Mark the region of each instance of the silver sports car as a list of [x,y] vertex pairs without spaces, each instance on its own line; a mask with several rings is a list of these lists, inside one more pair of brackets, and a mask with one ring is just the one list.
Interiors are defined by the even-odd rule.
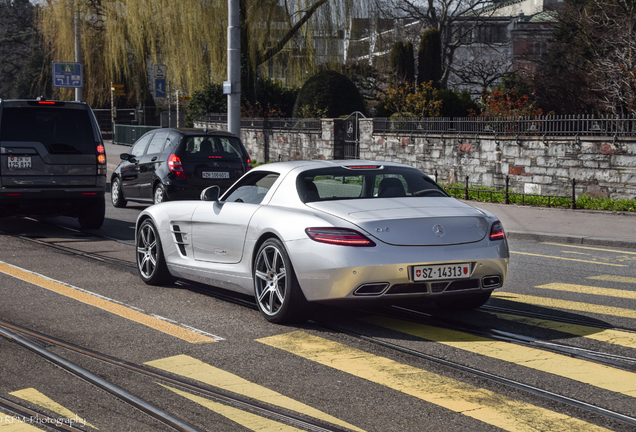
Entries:
[[262,165],[248,172],[220,197],[217,185],[204,190],[199,201],[168,202],[150,206],[139,215],[136,227],[136,258],[141,278],[151,285],[171,283],[177,278],[197,281],[238,292],[254,295],[259,309],[267,320],[278,324],[302,318],[308,302],[361,302],[380,301],[397,303],[403,300],[428,299],[445,309],[471,309],[485,304],[494,289],[502,286],[508,269],[509,251],[502,225],[495,216],[450,197],[437,183],[417,169],[396,162],[358,161],[296,161]]

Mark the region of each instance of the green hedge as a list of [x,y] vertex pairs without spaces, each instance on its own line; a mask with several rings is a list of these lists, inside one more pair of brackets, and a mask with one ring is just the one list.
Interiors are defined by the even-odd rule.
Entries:
[[[636,212],[636,200],[621,199],[619,200],[598,198],[594,200],[587,195],[583,195],[576,199],[576,208],[581,209],[600,210],[619,211]],[[571,199],[563,197],[551,197],[543,196],[518,194],[509,192],[509,202],[512,204],[521,204],[533,206],[571,208]],[[482,186],[468,188],[468,199],[483,202],[505,203],[505,192],[496,189]],[[465,186],[460,184],[453,184],[451,185],[443,185],[451,196],[462,199],[465,199]]]

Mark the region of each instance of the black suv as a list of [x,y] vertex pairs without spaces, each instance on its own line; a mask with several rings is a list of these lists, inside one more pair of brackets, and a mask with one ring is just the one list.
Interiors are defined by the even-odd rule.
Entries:
[[51,216],[64,215],[78,218],[80,226],[85,229],[95,229],[102,226],[105,214],[106,156],[101,134],[93,112],[88,104],[81,102],[51,101],[40,98],[36,100],[0,100],[0,216]]
[[182,129],[162,128],[150,131],[138,139],[128,153],[119,155],[122,160],[111,178],[111,192],[112,202],[115,207],[124,207],[128,201],[155,203],[171,200],[199,199],[202,190],[212,185],[218,185],[223,192],[252,167],[250,158],[244,146],[236,136],[228,132],[219,130],[209,131],[197,129]]

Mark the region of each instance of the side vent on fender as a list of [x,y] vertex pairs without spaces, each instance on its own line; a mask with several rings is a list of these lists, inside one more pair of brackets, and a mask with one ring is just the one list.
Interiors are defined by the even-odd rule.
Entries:
[[179,225],[173,225],[172,233],[176,244],[180,252],[183,257],[187,257],[186,246],[190,244],[187,241],[187,232],[181,231]]

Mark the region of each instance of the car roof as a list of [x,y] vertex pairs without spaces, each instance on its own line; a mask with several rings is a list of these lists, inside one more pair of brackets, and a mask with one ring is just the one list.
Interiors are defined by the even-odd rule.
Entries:
[[411,166],[387,161],[361,160],[302,160],[296,161],[278,162],[261,165],[253,169],[254,170],[276,171],[282,174],[293,171],[297,171],[301,172],[314,169],[322,168],[345,167],[354,166],[358,167],[369,166],[389,166],[416,169]]
[[220,136],[235,137],[237,136],[225,130],[217,129],[190,128],[189,128],[161,128],[153,131],[158,131],[162,130],[173,131],[180,134],[187,136],[199,136],[203,135],[214,136]]
[[[6,104],[10,106],[23,106],[29,104],[29,102],[31,107],[34,102],[48,102],[57,104],[62,103],[66,106],[67,105],[80,106],[86,107],[89,105],[85,102],[73,101],[69,101],[51,100],[43,98],[31,99],[0,99],[0,103]],[[47,106],[52,107],[57,106],[53,104],[43,104],[43,106]]]

